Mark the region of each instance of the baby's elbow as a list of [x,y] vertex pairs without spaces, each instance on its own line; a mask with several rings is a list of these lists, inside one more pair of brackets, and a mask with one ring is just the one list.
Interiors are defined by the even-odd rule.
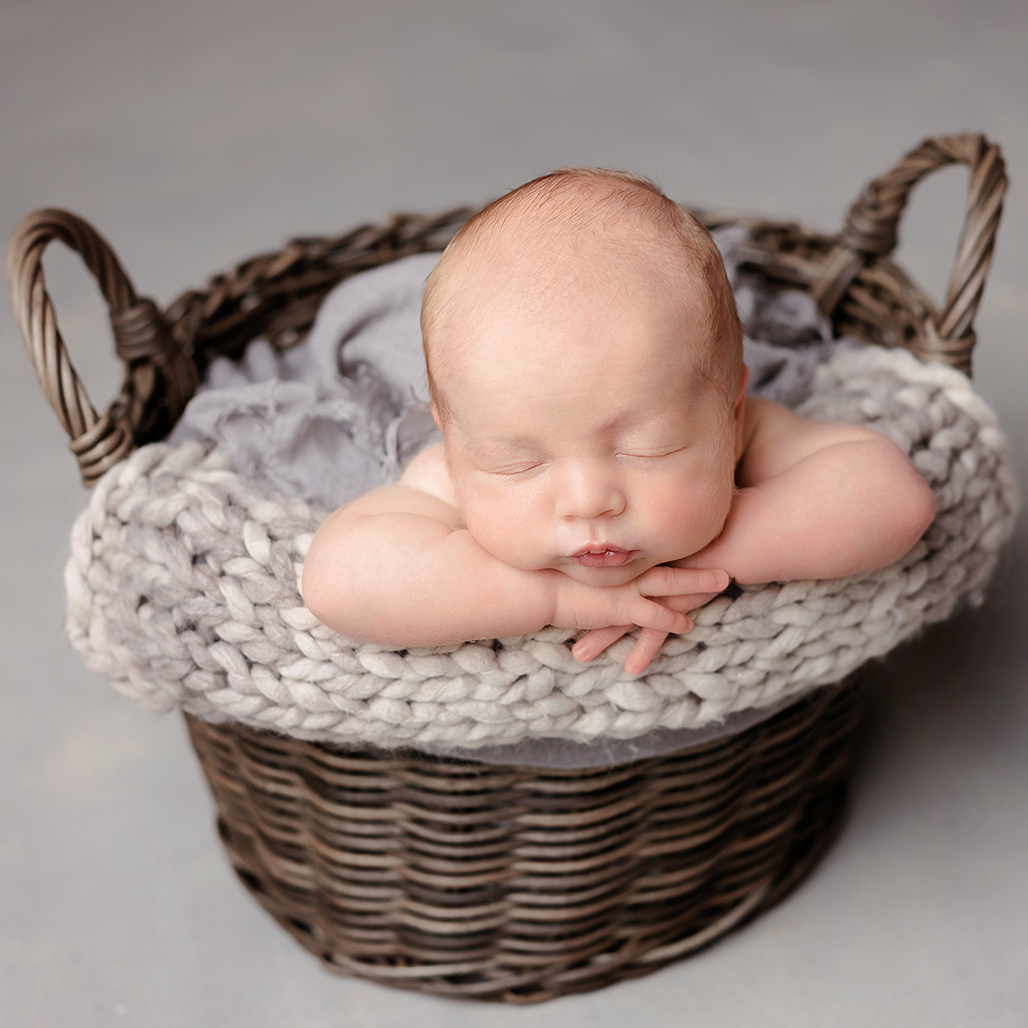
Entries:
[[904,555],[923,535],[935,518],[936,510],[935,498],[932,489],[922,476],[911,465],[901,488],[896,489],[893,495],[892,511],[893,533],[897,540],[898,557]]
[[356,606],[350,585],[352,576],[342,572],[348,563],[341,559],[337,549],[338,538],[325,533],[317,533],[305,560],[301,578],[301,597],[305,606],[319,621],[331,628],[344,634],[349,634],[348,629],[352,629],[353,611]]
[[333,611],[338,605],[338,600],[334,605],[330,578],[326,575],[323,563],[317,559],[315,555],[310,555],[304,564],[301,582],[301,595],[304,605],[321,623],[330,624],[334,620]]
[[305,563],[302,579],[301,594],[305,606],[322,624],[348,638],[368,642],[380,641],[368,628],[368,605],[359,594],[348,575],[327,574],[325,568],[316,566],[309,570]]

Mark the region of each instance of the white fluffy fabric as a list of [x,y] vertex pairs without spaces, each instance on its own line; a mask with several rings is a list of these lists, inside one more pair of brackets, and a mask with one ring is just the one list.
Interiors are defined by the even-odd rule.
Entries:
[[879,572],[850,579],[753,586],[719,598],[697,613],[694,631],[669,640],[644,676],[629,676],[622,667],[633,640],[626,637],[589,666],[571,657],[567,632],[551,629],[523,637],[398,652],[345,639],[317,622],[302,605],[298,585],[307,546],[325,511],[277,493],[267,480],[240,475],[225,452],[196,441],[146,446],[104,475],[74,528],[67,574],[69,638],[90,667],[106,676],[117,689],[153,710],[180,708],[211,721],[231,719],[307,739],[385,745],[492,747],[528,739],[629,739],[658,728],[700,728],[735,712],[771,707],[818,685],[837,682],[870,657],[880,656],[927,624],[947,618],[960,601],[979,603],[999,550],[1012,533],[1018,494],[997,420],[961,373],[941,365],[921,363],[904,351],[846,348],[816,370],[812,395],[798,408],[802,414],[865,425],[889,437],[908,453],[934,490],[939,513],[922,541],[902,560]]

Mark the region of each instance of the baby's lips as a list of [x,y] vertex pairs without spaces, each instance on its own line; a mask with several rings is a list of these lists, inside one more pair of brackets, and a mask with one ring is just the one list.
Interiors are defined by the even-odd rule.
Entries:
[[630,562],[635,556],[638,551],[609,546],[586,547],[571,555],[567,558],[584,567],[620,567]]

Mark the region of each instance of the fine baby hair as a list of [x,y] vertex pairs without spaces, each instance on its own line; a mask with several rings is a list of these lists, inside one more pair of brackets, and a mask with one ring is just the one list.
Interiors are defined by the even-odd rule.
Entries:
[[[665,268],[671,281],[680,278],[685,268],[701,277],[711,301],[707,309],[712,337],[722,344],[715,350],[730,400],[740,371],[742,334],[733,294],[727,279],[721,256],[709,233],[688,210],[666,197],[652,180],[622,171],[585,167],[567,167],[532,180],[504,195],[471,216],[455,234],[425,284],[421,321],[430,396],[445,419],[446,407],[434,386],[430,344],[447,303],[441,285],[453,264],[473,260],[511,228],[511,222],[534,212],[533,229],[545,232],[547,227],[561,240],[573,239],[577,233],[590,233],[596,245],[607,248],[614,261],[644,256],[647,261]],[[634,232],[606,238],[595,231],[598,221],[626,221]]]

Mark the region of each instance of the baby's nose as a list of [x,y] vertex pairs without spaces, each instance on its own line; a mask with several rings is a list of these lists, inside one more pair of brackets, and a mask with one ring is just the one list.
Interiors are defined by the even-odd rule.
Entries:
[[556,503],[556,514],[562,518],[591,519],[604,516],[615,516],[622,513],[626,506],[626,496],[616,476],[604,473],[598,469],[572,468],[563,476]]

